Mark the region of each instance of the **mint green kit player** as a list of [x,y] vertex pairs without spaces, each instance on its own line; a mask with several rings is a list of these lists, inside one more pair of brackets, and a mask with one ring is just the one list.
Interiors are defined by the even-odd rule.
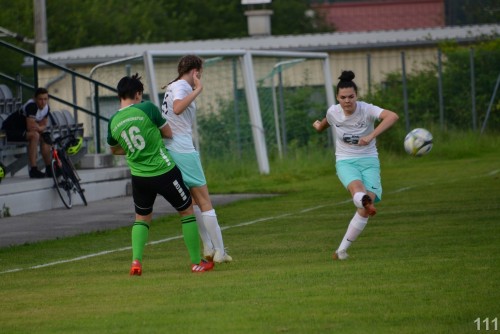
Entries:
[[339,246],[332,256],[334,260],[344,260],[348,258],[347,250],[358,237],[367,225],[368,219],[376,214],[377,210],[374,205],[382,199],[382,187],[380,175],[380,163],[376,143],[376,138],[391,127],[399,118],[397,114],[391,111],[363,101],[358,101],[358,88],[354,81],[355,74],[351,71],[342,71],[339,81],[336,87],[336,96],[338,103],[331,106],[327,109],[326,117],[313,123],[313,127],[319,132],[323,131],[331,126],[334,130],[335,142],[336,169],[339,179],[343,185],[350,193],[356,209],[345,234]]

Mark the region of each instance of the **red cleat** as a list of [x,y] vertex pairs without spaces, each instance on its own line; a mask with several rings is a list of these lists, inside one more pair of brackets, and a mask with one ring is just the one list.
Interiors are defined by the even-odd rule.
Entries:
[[192,272],[195,273],[204,272],[212,270],[214,266],[214,264],[213,262],[209,262],[204,259],[201,259],[201,262],[198,264],[192,264],[191,269]]
[[140,261],[138,260],[134,260],[132,263],[130,271],[130,275],[133,276],[141,276],[142,272],[142,265]]

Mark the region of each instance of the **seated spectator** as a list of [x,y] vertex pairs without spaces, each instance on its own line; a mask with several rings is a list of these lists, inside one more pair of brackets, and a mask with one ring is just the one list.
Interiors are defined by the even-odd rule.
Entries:
[[[3,125],[8,141],[28,141],[27,148],[28,152],[29,174],[30,178],[37,178],[52,177],[50,165],[50,145],[46,143],[43,139],[42,133],[46,131],[48,124],[48,119],[50,115],[50,108],[48,102],[49,97],[48,92],[45,88],[38,88],[35,92],[34,97],[26,102],[21,108],[21,110],[15,112],[6,119]],[[45,173],[41,172],[37,167],[38,147],[39,145],[40,151],[46,166]]]

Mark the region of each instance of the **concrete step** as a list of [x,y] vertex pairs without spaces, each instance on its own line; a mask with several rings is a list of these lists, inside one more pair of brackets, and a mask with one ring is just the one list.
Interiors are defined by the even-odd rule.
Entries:
[[[53,187],[53,181],[51,178],[39,179],[30,179],[26,173],[21,173],[12,177],[8,176],[1,181],[0,186],[0,216],[4,216],[8,215],[12,216],[64,207],[56,191]],[[79,175],[82,180],[81,185],[85,192],[85,196],[88,203],[105,199],[130,195],[130,172],[128,167],[115,167],[113,168],[83,169],[78,170]],[[79,197],[77,193],[74,196],[73,205],[84,205]]]

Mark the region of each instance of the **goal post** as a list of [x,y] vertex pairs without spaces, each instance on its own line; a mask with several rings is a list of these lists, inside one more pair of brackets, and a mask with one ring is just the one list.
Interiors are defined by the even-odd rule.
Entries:
[[[276,146],[281,157],[282,139],[278,140],[279,135],[277,126],[278,118],[276,113],[277,103],[284,109],[283,103],[277,102],[275,95],[271,107],[261,105],[264,100],[265,90],[271,88],[274,94],[274,77],[271,81],[263,79],[278,72],[287,71],[286,80],[280,81],[280,88],[286,87],[292,89],[306,85],[324,87],[321,100],[324,100],[323,112],[334,102],[333,88],[328,53],[243,50],[185,50],[169,51],[149,50],[143,54],[146,88],[152,101],[157,105],[161,105],[164,91],[159,89],[177,77],[177,61],[185,54],[195,54],[205,59],[203,78],[204,92],[196,100],[198,111],[197,118],[211,113],[216,115],[224,110],[233,108],[238,130],[220,128],[219,132],[227,132],[226,138],[242,137],[243,143],[253,142],[253,150],[260,174],[270,174],[269,153],[274,154]],[[193,135],[198,150],[205,144],[203,136],[200,144],[199,129],[194,128]],[[219,138],[219,143],[225,144],[224,149],[232,145]],[[247,117],[240,113],[243,108],[249,109]],[[241,143],[237,142],[239,153],[231,153],[234,155],[241,154]],[[297,70],[293,73],[286,69],[293,65]],[[246,127],[247,131],[240,134],[240,128]],[[205,139],[211,135],[205,129]],[[300,64],[295,66],[297,59],[301,59]],[[251,139],[244,136],[251,133]],[[245,152],[251,152],[247,146]],[[243,103],[237,99],[244,98]],[[218,132],[215,128],[210,132]],[[239,107],[244,104],[244,108]]]

